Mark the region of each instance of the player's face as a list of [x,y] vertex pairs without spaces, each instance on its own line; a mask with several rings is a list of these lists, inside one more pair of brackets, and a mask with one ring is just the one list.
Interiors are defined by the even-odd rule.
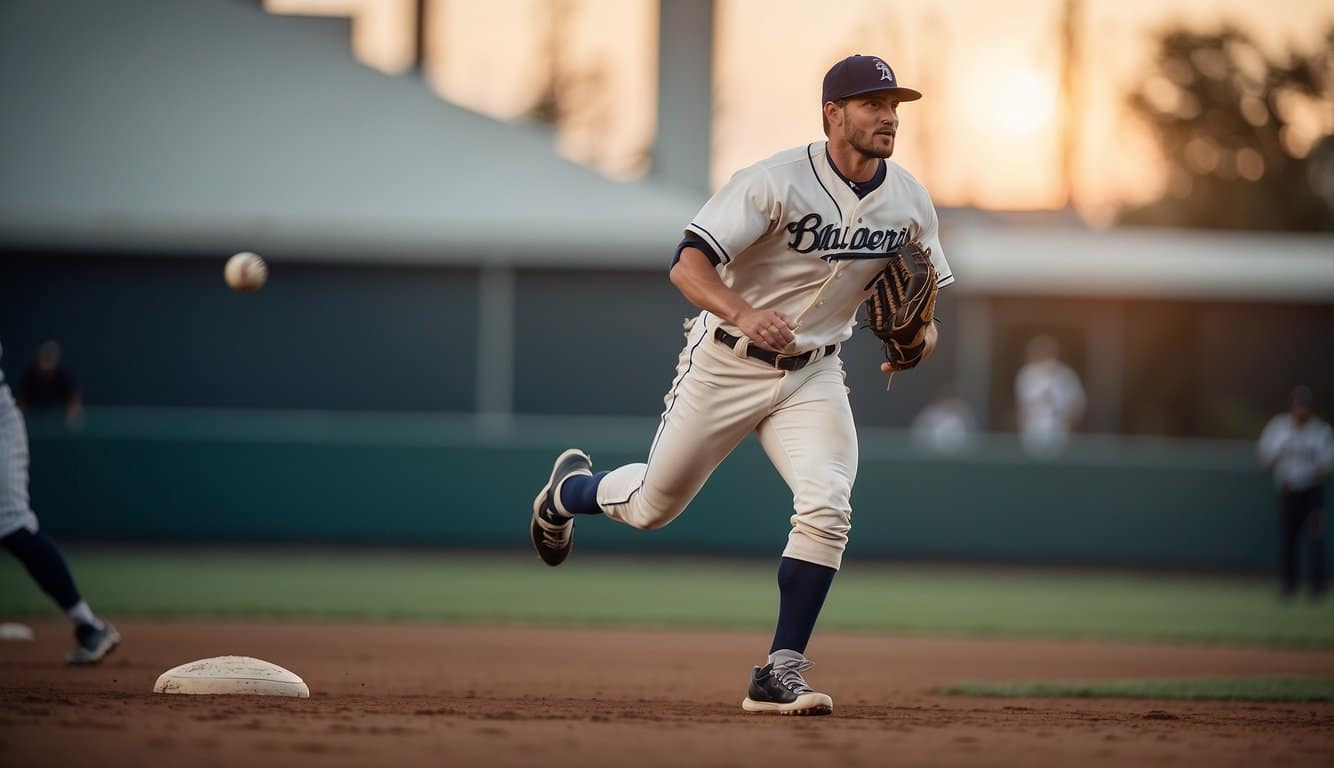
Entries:
[[866,156],[886,159],[892,155],[899,121],[897,111],[899,101],[886,94],[872,94],[848,100],[844,112],[844,138],[856,150]]

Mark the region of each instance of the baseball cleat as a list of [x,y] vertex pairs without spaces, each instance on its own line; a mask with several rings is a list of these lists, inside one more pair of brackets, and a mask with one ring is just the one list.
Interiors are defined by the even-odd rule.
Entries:
[[779,650],[770,655],[770,663],[754,669],[749,685],[747,697],[742,702],[743,710],[753,713],[763,713],[785,715],[828,715],[832,713],[832,698],[826,694],[814,691],[804,680],[802,673],[812,667],[813,663],[797,652],[789,650]]
[[569,449],[561,454],[556,460],[547,484],[543,487],[534,500],[531,528],[531,539],[539,557],[549,566],[559,566],[567,557],[571,549],[574,523],[573,516],[560,512],[557,507],[556,496],[561,482],[569,476],[578,474],[591,475],[591,460],[585,453],[577,449]]
[[67,656],[67,665],[95,665],[112,652],[120,642],[120,636],[114,627],[104,622],[100,629],[88,623],[75,628],[76,648]]

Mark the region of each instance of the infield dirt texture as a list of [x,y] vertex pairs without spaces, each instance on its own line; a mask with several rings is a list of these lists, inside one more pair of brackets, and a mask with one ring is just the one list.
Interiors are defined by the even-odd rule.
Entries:
[[[38,642],[0,644],[0,764],[19,766],[271,765],[688,766],[704,766],[1059,765],[1330,765],[1334,757],[1334,705],[1327,703],[1249,703],[1058,699],[983,699],[936,694],[934,688],[962,680],[1333,675],[1332,651],[1112,643],[820,634],[809,649],[818,665],[809,677],[836,699],[834,717],[797,719],[744,715],[739,708],[745,676],[768,633],[374,624],[121,621],[125,645],[100,668],[68,670],[59,663],[69,643],[67,624],[44,619],[34,623]],[[164,696],[149,693],[159,672],[182,661],[231,653],[252,655],[287,666],[310,683],[311,699]]]

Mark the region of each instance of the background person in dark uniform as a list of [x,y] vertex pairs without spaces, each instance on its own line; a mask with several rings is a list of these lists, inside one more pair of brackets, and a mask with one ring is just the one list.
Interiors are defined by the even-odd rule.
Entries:
[[61,365],[61,347],[54,341],[46,341],[39,348],[34,363],[19,381],[13,395],[20,409],[29,412],[47,410],[64,410],[67,425],[77,427],[82,411],[82,396],[71,373]]
[[1263,431],[1257,448],[1262,466],[1273,471],[1275,484],[1280,494],[1280,573],[1283,596],[1296,594],[1299,584],[1298,554],[1300,538],[1306,532],[1310,554],[1310,586],[1313,596],[1323,595],[1327,585],[1324,536],[1323,484],[1334,465],[1334,436],[1329,425],[1312,415],[1313,400],[1311,390],[1303,385],[1292,392],[1290,411],[1274,416]]

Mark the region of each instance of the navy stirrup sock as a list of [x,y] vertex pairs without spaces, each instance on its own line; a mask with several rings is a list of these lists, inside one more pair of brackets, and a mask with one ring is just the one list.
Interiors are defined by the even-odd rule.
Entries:
[[602,514],[602,509],[598,506],[596,497],[598,486],[603,478],[608,472],[604,471],[591,475],[572,475],[564,480],[559,489],[559,501],[564,510],[571,514]]
[[783,649],[804,653],[837,570],[832,568],[791,558],[783,557],[778,570],[778,581],[780,592],[780,607],[777,625],[770,653]]
[[43,533],[21,528],[2,540],[5,547],[21,562],[42,590],[58,604],[62,611],[67,611],[81,602],[81,598],[65,560],[53,541]]

